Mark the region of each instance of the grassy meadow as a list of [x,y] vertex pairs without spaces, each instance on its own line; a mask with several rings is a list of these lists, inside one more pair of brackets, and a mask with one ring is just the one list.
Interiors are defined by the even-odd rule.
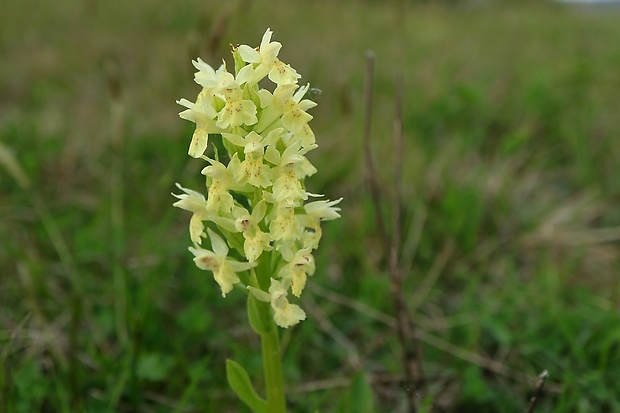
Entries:
[[[407,392],[415,391],[424,412],[526,412],[538,373],[550,372],[535,412],[620,412],[620,177],[620,39],[619,10],[585,10],[528,2],[448,7],[429,2],[239,0],[228,2],[27,0],[3,4],[0,19],[0,411],[8,413],[53,412],[246,412],[226,383],[224,359],[233,357],[260,378],[259,342],[246,320],[245,297],[235,291],[223,299],[210,273],[196,269],[189,252],[188,213],[172,207],[175,181],[197,190],[204,188],[203,162],[186,156],[194,125],[178,118],[177,98],[195,99],[200,87],[194,83],[191,60],[199,56],[213,66],[230,57],[229,43],[258,45],[267,26],[283,46],[280,56],[316,88],[312,126],[320,147],[309,155],[319,172],[306,181],[309,191],[335,199],[343,195],[341,220],[327,222],[316,258],[317,269],[301,302],[309,319],[281,333],[290,412],[405,412]],[[405,279],[402,287],[423,352],[424,384],[415,390],[404,379],[388,272],[365,175],[363,144],[365,51],[376,53],[371,143],[387,221],[396,195],[392,136],[397,73],[404,77],[403,243],[401,253]]]

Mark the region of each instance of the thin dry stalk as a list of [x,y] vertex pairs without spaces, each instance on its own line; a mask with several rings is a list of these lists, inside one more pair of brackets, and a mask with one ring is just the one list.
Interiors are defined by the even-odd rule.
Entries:
[[530,400],[530,403],[528,408],[527,413],[533,413],[538,399],[542,394],[547,377],[548,378],[549,374],[547,370],[544,370],[538,377],[534,393]]
[[[515,381],[521,383],[529,383],[536,377],[531,377],[526,372],[513,369],[504,363],[455,345],[441,338],[429,333],[428,328],[420,323],[418,328],[414,332],[415,339],[446,353],[454,357],[465,361],[480,368]],[[382,323],[389,327],[396,328],[396,319],[369,306],[363,303],[332,291],[329,291],[316,285],[308,287],[316,294],[334,303],[339,304]],[[563,392],[562,386],[552,383],[546,385],[547,391],[555,394],[559,394]],[[404,377],[398,377],[395,381],[403,381]],[[426,383],[430,382],[429,376],[425,376]]]
[[364,143],[364,151],[366,167],[366,178],[370,191],[373,204],[378,231],[385,257],[389,257],[389,241],[386,229],[381,212],[380,192],[377,175],[372,156],[371,141],[371,123],[372,111],[373,89],[374,63],[375,56],[373,51],[366,51],[366,65],[364,95],[364,127],[363,131]]
[[230,22],[231,14],[232,14],[230,8],[226,8],[218,15],[215,21],[212,26],[211,30],[208,37],[207,44],[206,48],[209,55],[213,56],[219,47],[228,28]]
[[[364,132],[364,150],[367,173],[367,180],[371,195],[380,240],[384,255],[388,260],[388,269],[390,276],[391,294],[395,306],[396,332],[402,351],[402,361],[404,365],[405,378],[408,388],[414,388],[423,381],[421,347],[415,337],[415,328],[403,292],[403,269],[401,265],[400,255],[402,250],[402,229],[403,225],[402,210],[402,176],[403,154],[402,119],[402,74],[397,77],[396,110],[394,125],[394,157],[395,161],[394,182],[395,197],[393,205],[392,237],[388,233],[383,219],[380,199],[381,195],[376,171],[373,160],[370,138],[371,132],[372,102],[372,94],[374,63],[374,55],[371,51],[366,53],[366,74],[364,95],[365,107]],[[406,391],[408,412],[413,413],[417,412],[417,400],[420,396],[417,391]]]
[[[400,253],[402,249],[402,212],[403,208],[402,203],[403,194],[402,181],[403,149],[402,124],[403,98],[402,94],[403,84],[402,74],[398,74],[396,84],[395,110],[394,129],[394,159],[395,163],[394,174],[394,180],[395,198],[393,203],[392,241],[390,246],[389,267],[391,286],[391,294],[395,305],[396,327],[398,338],[401,346],[405,377],[408,387],[416,389],[419,384],[423,382],[423,376],[421,347],[414,336],[415,326],[407,305],[403,290],[403,274],[400,258]],[[408,407],[408,411],[412,413],[416,412],[416,399],[420,396],[418,391],[406,391]]]
[[443,247],[440,253],[436,256],[432,266],[426,275],[426,277],[419,283],[413,296],[408,305],[410,311],[415,313],[419,307],[423,304],[446,265],[455,248],[454,242],[450,239]]
[[21,332],[24,327],[31,318],[32,313],[28,312],[19,324],[15,327],[11,333],[7,344],[0,354],[0,363],[3,367],[3,371],[0,374],[0,405],[5,412],[9,412],[10,407],[9,406],[10,395],[12,391],[12,384],[11,369],[9,357],[12,350],[12,345]]
[[311,314],[313,319],[317,322],[320,328],[346,351],[348,361],[352,368],[359,371],[363,366],[358,348],[355,345],[350,339],[337,328],[334,325],[325,313],[320,306],[319,307],[311,296],[307,296],[304,300],[307,305],[305,306]]
[[403,78],[402,73],[398,73],[396,83],[395,114],[393,134],[394,159],[395,163],[394,172],[394,181],[395,197],[393,205],[393,217],[392,249],[390,258],[394,265],[398,266],[400,249],[402,242],[402,194],[403,190],[402,185],[403,146],[402,120],[403,104]]

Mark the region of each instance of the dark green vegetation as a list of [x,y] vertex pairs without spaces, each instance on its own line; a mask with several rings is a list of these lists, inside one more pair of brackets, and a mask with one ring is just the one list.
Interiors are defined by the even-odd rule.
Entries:
[[308,182],[311,191],[344,198],[342,220],[327,223],[304,305],[310,319],[283,333],[291,412],[322,412],[401,411],[409,384],[401,382],[400,346],[391,327],[393,311],[370,199],[363,183],[362,102],[364,51],[371,48],[377,53],[373,131],[375,154],[385,191],[386,211],[391,195],[391,143],[395,73],[402,69],[405,81],[404,262],[412,267],[406,278],[406,294],[424,340],[424,366],[430,385],[419,392],[434,400],[436,412],[523,412],[533,389],[533,378],[545,368],[551,375],[536,412],[620,411],[620,244],[620,180],[617,169],[620,152],[620,28],[617,14],[580,11],[549,6],[465,8],[407,7],[390,2],[242,0],[229,7],[186,2],[28,1],[6,3],[0,15],[0,143],[12,150],[31,182],[25,189],[1,167],[0,173],[0,412],[244,412],[225,383],[225,359],[230,356],[260,375],[258,343],[246,320],[243,295],[236,291],[224,300],[210,274],[196,269],[187,250],[189,215],[172,207],[174,182],[200,189],[202,163],[186,156],[193,125],[177,118],[176,98],[196,98],[190,59],[199,55],[212,64],[229,55],[227,43],[257,44],[267,26],[284,45],[281,56],[322,92],[311,124],[320,146],[310,157],[320,172]]

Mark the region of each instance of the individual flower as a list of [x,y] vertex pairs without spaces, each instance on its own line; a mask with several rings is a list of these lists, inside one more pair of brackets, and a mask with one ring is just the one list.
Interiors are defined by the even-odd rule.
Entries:
[[258,122],[258,118],[256,117],[257,111],[256,106],[252,100],[247,99],[243,99],[243,92],[237,84],[232,84],[231,86],[225,89],[224,95],[226,103],[223,109],[218,114],[217,126],[224,129],[231,127],[245,125],[252,125]]
[[304,154],[314,147],[301,148],[301,142],[297,141],[286,148],[281,155],[279,151],[272,147],[267,148],[265,155],[265,159],[269,162],[275,165],[275,170],[272,174],[276,177],[273,184],[272,192],[275,202],[279,203],[286,202],[291,203],[297,206],[300,200],[305,200],[309,197],[302,185],[301,180],[307,176],[311,175],[317,171],[310,163],[304,155]]
[[274,320],[277,325],[283,328],[287,328],[299,323],[301,321],[306,319],[306,314],[298,305],[290,304],[287,298],[288,283],[287,281],[281,282],[272,278],[269,292],[271,299],[271,305],[274,311]]
[[238,46],[237,50],[242,60],[247,63],[257,64],[253,71],[253,73],[248,79],[248,83],[255,84],[267,75],[271,81],[279,85],[296,83],[301,76],[289,65],[282,62],[277,57],[282,46],[279,42],[271,42],[271,37],[273,33],[270,29],[267,29],[263,37],[258,50],[245,45]]
[[272,250],[270,243],[271,239],[270,235],[261,230],[259,224],[264,218],[266,211],[266,205],[264,200],[260,200],[254,208],[251,214],[244,208],[236,206],[233,210],[233,215],[236,219],[235,224],[237,231],[242,232],[244,239],[244,250],[246,258],[252,263],[256,261],[264,251],[268,251]]
[[251,294],[257,299],[264,302],[269,302],[274,312],[274,320],[277,325],[283,328],[287,328],[297,324],[301,321],[306,319],[306,313],[297,305],[290,303],[287,298],[290,281],[288,280],[279,281],[271,277],[270,285],[268,293],[260,289],[250,286],[248,288]]
[[269,187],[272,183],[270,177],[270,170],[269,166],[263,163],[264,152],[267,145],[274,145],[279,139],[282,129],[274,129],[265,138],[253,131],[248,134],[245,138],[235,134],[223,133],[222,136],[234,144],[244,148],[244,153],[245,159],[237,170],[240,171],[240,181],[246,181],[256,187]]
[[191,62],[198,71],[194,76],[194,81],[201,86],[212,95],[219,92],[221,88],[225,87],[234,82],[234,76],[227,71],[225,60],[216,72],[210,65],[205,62],[200,58],[197,58],[197,60]]
[[234,203],[233,197],[229,191],[232,189],[240,189],[241,187],[236,181],[234,177],[235,172],[239,167],[240,163],[235,153],[227,166],[216,160],[206,158],[210,165],[205,168],[200,172],[208,178],[208,195],[206,203],[206,209],[216,213],[220,211],[226,213],[230,213]]
[[302,140],[302,146],[309,146],[315,143],[314,134],[307,123],[314,117],[305,111],[316,106],[316,103],[310,100],[301,100],[309,88],[309,85],[299,88],[298,84],[285,84],[277,86],[273,93],[265,89],[259,90],[260,105],[263,110],[260,121],[256,124],[255,129],[260,132],[266,129],[275,122],[279,120],[282,126]]
[[203,221],[207,219],[208,215],[207,206],[206,208],[207,202],[202,194],[196,191],[182,187],[180,184],[176,183],[176,186],[186,193],[178,195],[173,193],[173,196],[180,199],[172,205],[174,206],[189,211],[193,213],[189,223],[190,238],[194,244],[201,245],[201,238],[204,234],[204,228]]
[[295,84],[300,77],[301,77],[290,65],[286,64],[279,60],[276,60],[273,68],[269,71],[268,77],[270,80],[278,85],[291,84]]
[[228,257],[229,248],[225,241],[218,235],[209,229],[207,229],[208,234],[212,247],[213,251],[200,248],[189,247],[190,252],[195,256],[194,261],[200,269],[212,271],[215,281],[219,284],[223,297],[232,290],[234,284],[241,282],[236,273],[248,270],[254,266],[251,262],[240,262]]
[[227,71],[225,61],[217,71],[199,58],[191,63],[199,70],[195,74],[195,81],[203,87],[195,104],[185,99],[180,99],[177,103],[189,108],[178,115],[183,118],[195,122],[197,126],[189,152],[190,156],[199,157],[203,154],[207,146],[208,134],[213,133],[221,133],[231,126],[252,125],[258,121],[256,116],[257,110],[256,105],[250,100],[244,99],[242,87],[251,73],[251,67],[246,67],[239,72],[236,77]]
[[333,220],[340,217],[338,211],[342,210],[338,207],[333,207],[341,202],[343,198],[338,199],[333,201],[326,200],[322,200],[311,202],[305,205],[304,209],[307,215],[317,219],[321,221]]
[[226,89],[238,87],[243,84],[251,73],[251,68],[247,67],[242,70],[235,76],[228,72],[226,66],[225,60],[216,72],[209,64],[205,63],[202,59],[198,58],[196,61],[192,61],[193,65],[199,70],[195,74],[195,82],[203,87],[203,92],[204,91],[213,96],[223,94]]
[[279,205],[275,208],[276,214],[274,219],[269,224],[270,233],[274,241],[282,240],[283,241],[293,241],[301,237],[303,229],[299,222],[298,216],[295,213],[294,207],[291,205],[287,205],[284,203]]
[[[301,100],[309,88],[309,83],[305,86],[300,88],[293,95],[293,92],[298,88],[296,84],[294,88],[289,85],[278,86],[274,92],[274,95],[279,94],[281,88],[281,92],[286,98],[283,105],[283,110],[282,123],[288,130],[294,133],[300,132],[303,128],[313,117],[305,111],[316,106],[316,103],[307,99]],[[311,142],[307,144],[312,144],[315,142]]]
[[216,125],[216,120],[217,112],[214,106],[213,97],[201,92],[197,98],[196,103],[192,103],[186,99],[179,99],[177,103],[188,108],[178,114],[182,118],[194,122],[196,126],[188,152],[189,155],[195,158],[202,156],[207,147],[209,134],[220,133],[224,130]]
[[303,207],[306,213],[299,216],[299,221],[305,230],[302,236],[302,246],[314,249],[318,248],[319,241],[322,235],[321,222],[324,221],[336,219],[340,217],[339,212],[340,208],[334,206],[342,201],[342,198],[339,199],[334,201],[322,200],[308,203]]
[[289,247],[285,246],[281,251],[283,257],[288,263],[278,272],[278,276],[283,280],[289,280],[291,285],[292,293],[299,298],[306,284],[307,275],[313,275],[315,271],[315,264],[311,248],[303,248],[293,253]]

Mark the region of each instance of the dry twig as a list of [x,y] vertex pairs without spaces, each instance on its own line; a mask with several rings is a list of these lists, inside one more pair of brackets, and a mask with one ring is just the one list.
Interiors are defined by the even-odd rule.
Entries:
[[375,216],[381,242],[384,252],[385,257],[389,257],[388,243],[384,241],[388,240],[387,233],[381,212],[381,204],[380,200],[381,196],[379,186],[378,179],[372,156],[371,141],[371,123],[372,111],[374,64],[375,56],[372,51],[367,51],[366,56],[366,65],[364,95],[364,127],[363,131],[364,139],[364,151],[366,167],[366,175],[374,208]]
[[[421,347],[414,336],[415,328],[402,288],[404,275],[400,259],[400,255],[402,248],[402,229],[403,225],[402,214],[403,207],[402,202],[402,191],[403,140],[402,133],[403,82],[402,73],[397,76],[396,89],[394,131],[394,186],[395,192],[393,206],[392,239],[389,258],[389,269],[391,284],[391,294],[395,305],[398,337],[402,348],[404,371],[408,387],[414,388],[425,381],[423,377]],[[416,412],[416,398],[420,397],[418,391],[407,391],[406,394],[410,413]]]
[[548,378],[549,374],[547,370],[544,370],[538,377],[534,393],[530,400],[530,403],[528,408],[527,413],[533,413],[538,399],[542,394],[546,379]]
[[[403,157],[402,112],[403,101],[402,92],[403,87],[402,74],[397,77],[395,106],[394,133],[394,190],[392,232],[390,238],[383,220],[381,204],[381,196],[378,179],[373,160],[370,141],[371,129],[374,56],[373,52],[367,52],[366,57],[366,75],[364,96],[365,104],[364,135],[364,150],[367,169],[367,180],[371,195],[380,240],[384,255],[388,261],[388,270],[390,277],[390,289],[395,308],[396,332],[402,351],[402,359],[407,387],[415,388],[419,384],[423,382],[421,347],[415,337],[414,323],[408,309],[402,287],[404,274],[400,258],[402,251],[402,229],[403,225],[402,212],[402,173]],[[420,397],[418,392],[407,391],[408,412],[413,413],[417,411],[416,398]]]

